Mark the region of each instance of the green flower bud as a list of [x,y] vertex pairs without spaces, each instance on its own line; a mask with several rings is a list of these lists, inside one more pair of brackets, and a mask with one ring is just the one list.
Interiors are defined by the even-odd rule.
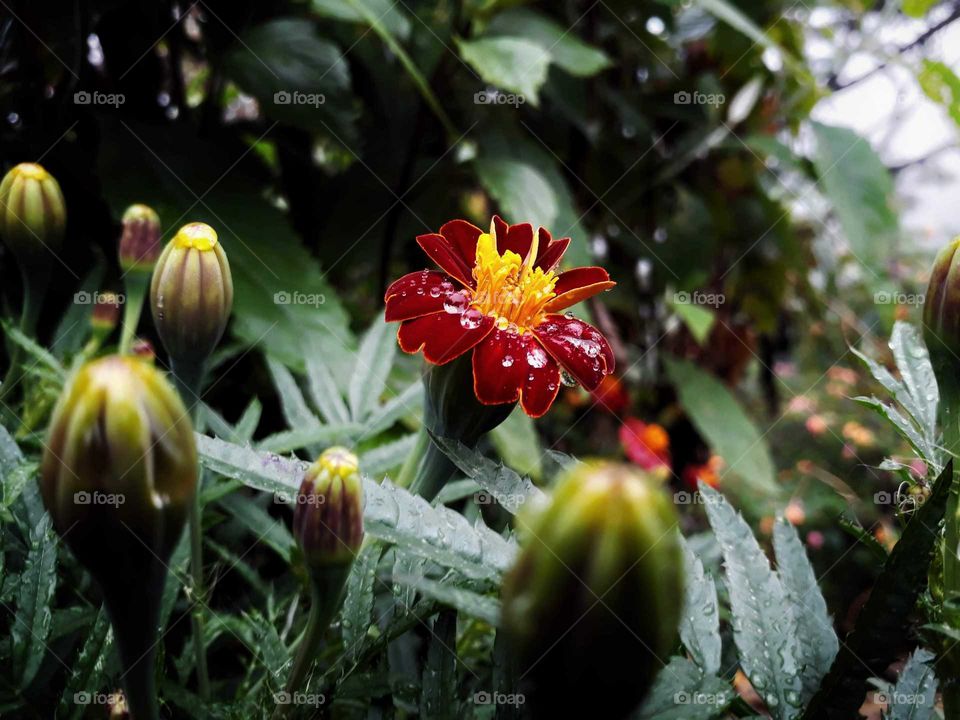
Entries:
[[149,363],[129,356],[112,355],[84,364],[68,382],[54,410],[41,465],[40,482],[41,495],[58,533],[100,584],[118,643],[127,701],[132,716],[138,720],[152,720],[158,717],[155,664],[160,607],[169,559],[182,534],[197,485],[197,454],[191,421],[176,391],[161,373]]
[[92,361],[81,367],[64,390],[53,413],[41,468],[41,493],[55,526],[77,556],[96,576],[111,575],[116,561],[137,538],[161,560],[166,561],[179,539],[197,483],[197,456],[191,421],[176,391],[157,368],[136,358],[113,355]]
[[119,320],[121,300],[117,294],[112,292],[96,292],[96,299],[90,319],[91,327],[96,335],[107,336],[116,326]]
[[349,565],[360,548],[363,538],[363,500],[362,483],[356,455],[343,447],[331,447],[322,453],[318,459],[306,472],[300,488],[294,513],[293,530],[309,568]]
[[162,342],[175,366],[197,366],[205,362],[220,340],[230,315],[233,297],[232,278],[227,258],[214,230],[204,223],[191,223],[182,227],[162,252],[155,268],[150,290],[153,319]]
[[924,338],[934,366],[960,366],[960,314],[960,255],[956,252],[960,244],[960,236],[952,241],[939,252],[932,266],[923,310]]
[[547,506],[520,515],[526,543],[502,590],[504,627],[518,654],[518,672],[530,682],[525,694],[543,716],[622,718],[635,709],[675,646],[683,596],[683,564],[675,509],[654,479],[624,465],[584,463],[565,473]]
[[65,202],[58,183],[41,165],[34,163],[21,163],[9,171],[0,183],[0,235],[21,264],[30,268],[50,266],[52,256],[61,248],[66,220]]
[[161,248],[160,242],[161,230],[159,217],[153,209],[143,204],[134,204],[127,208],[122,219],[122,233],[119,243],[118,253],[120,266],[124,272],[136,271],[151,272],[156,264]]

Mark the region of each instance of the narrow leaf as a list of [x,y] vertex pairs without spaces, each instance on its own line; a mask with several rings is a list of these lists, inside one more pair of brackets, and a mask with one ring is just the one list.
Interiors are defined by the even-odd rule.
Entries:
[[364,420],[374,408],[386,385],[386,381],[396,353],[397,344],[391,326],[377,318],[365,334],[355,358],[355,370],[350,380],[348,397],[352,418],[358,422]]
[[689,547],[687,543],[683,541],[686,583],[684,612],[680,625],[681,640],[695,662],[706,674],[716,674],[720,670],[722,646],[720,632],[720,618],[716,587],[712,578],[706,575],[702,563]]

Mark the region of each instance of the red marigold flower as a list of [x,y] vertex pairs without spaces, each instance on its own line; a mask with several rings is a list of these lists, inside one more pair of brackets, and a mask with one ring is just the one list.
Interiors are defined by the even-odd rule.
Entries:
[[549,409],[559,391],[561,367],[590,392],[614,369],[614,356],[605,338],[596,328],[560,311],[615,285],[604,268],[583,267],[561,272],[555,271],[571,239],[554,240],[543,227],[535,232],[529,222],[510,226],[495,215],[488,233],[463,220],[452,220],[441,227],[439,233],[418,236],[417,243],[444,272],[427,270],[411,273],[394,282],[385,293],[385,321],[401,321],[397,342],[406,353],[422,352],[428,362],[441,366],[471,350],[475,396],[484,405],[520,402],[526,414],[539,418]]

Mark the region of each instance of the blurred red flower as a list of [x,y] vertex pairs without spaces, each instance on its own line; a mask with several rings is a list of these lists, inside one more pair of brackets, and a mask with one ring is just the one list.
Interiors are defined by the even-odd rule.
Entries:
[[488,405],[518,402],[532,418],[545,414],[559,392],[561,367],[589,391],[595,390],[605,376],[614,370],[614,356],[604,336],[594,327],[560,311],[615,285],[601,267],[584,267],[555,272],[571,239],[554,240],[543,227],[535,232],[529,223],[509,225],[495,215],[488,233],[463,220],[452,220],[441,227],[439,233],[418,236],[417,243],[444,272],[425,270],[408,274],[395,281],[386,291],[385,321],[401,321],[397,342],[406,353],[423,352],[426,361],[441,366],[472,350],[474,391],[479,402]]
[[670,464],[669,436],[662,426],[652,423],[648,424],[637,418],[628,418],[620,425],[619,436],[620,442],[628,459],[642,468],[649,471],[657,470],[663,468],[668,469]]
[[692,488],[696,489],[698,480],[702,481],[709,486],[713,488],[718,488],[720,484],[720,474],[723,467],[724,463],[721,457],[717,455],[712,455],[706,463],[699,465],[689,465],[685,467],[682,474],[682,478],[685,483]]

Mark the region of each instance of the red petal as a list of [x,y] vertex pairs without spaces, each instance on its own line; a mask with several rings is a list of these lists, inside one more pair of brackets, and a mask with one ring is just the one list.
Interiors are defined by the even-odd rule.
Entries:
[[523,223],[510,226],[502,235],[498,229],[498,252],[502,255],[508,250],[518,254],[521,258],[525,259],[531,247],[533,239],[533,226],[529,223]]
[[538,257],[535,264],[546,271],[551,270],[559,264],[571,241],[570,238],[564,238],[544,244],[544,235],[549,239],[549,234],[546,230],[541,230],[540,243]]
[[445,238],[437,233],[417,236],[417,242],[428,256],[440,267],[449,274],[468,287],[473,287],[472,270],[472,263],[468,265],[459,251]]
[[385,318],[387,322],[401,321],[419,317],[444,310],[445,304],[452,303],[464,309],[468,306],[470,298],[467,292],[449,276],[441,272],[424,270],[407,274],[391,284],[385,295]]
[[458,357],[473,347],[487,336],[493,327],[494,319],[474,309],[469,309],[464,313],[438,312],[401,323],[398,333],[398,341],[402,350],[409,353],[415,353],[423,350],[424,357],[430,362],[438,365],[446,363]]
[[466,221],[457,219],[447,222],[440,228],[439,232],[459,254],[464,261],[467,268],[471,269],[475,265],[477,240],[482,233],[481,229]]
[[541,324],[534,328],[534,332],[544,346],[576,380],[589,390],[594,390],[605,375],[613,371],[615,362],[612,352],[605,338],[597,329],[586,323],[577,319],[555,314],[547,316]]
[[474,350],[473,359],[474,391],[477,397],[483,404],[496,404],[520,401],[525,412],[532,417],[539,417],[549,409],[559,390],[560,380],[559,367],[531,333],[519,334],[496,329]]
[[561,273],[558,277],[554,290],[556,296],[545,307],[546,312],[556,312],[564,309],[614,286],[616,283],[610,280],[607,271],[599,267],[580,267]]
[[499,249],[499,240],[506,237],[510,226],[498,215],[493,215],[492,222],[496,236],[498,239],[498,251]]

